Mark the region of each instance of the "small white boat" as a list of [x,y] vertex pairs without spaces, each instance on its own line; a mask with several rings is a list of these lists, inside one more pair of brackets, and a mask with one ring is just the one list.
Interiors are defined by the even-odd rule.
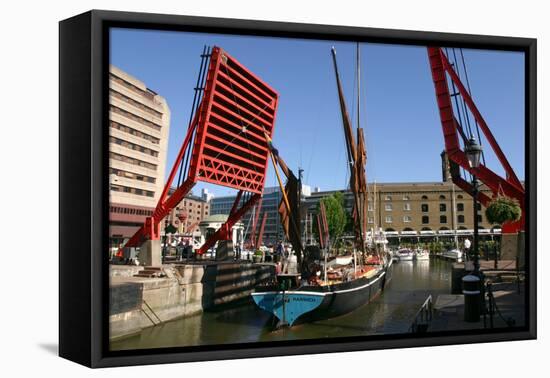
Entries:
[[399,257],[399,261],[413,261],[414,257],[414,252],[409,249],[401,249],[397,251],[397,256]]
[[429,257],[429,252],[425,250],[416,250],[415,255],[415,260],[418,261],[429,261],[430,255]]
[[444,251],[442,255],[444,258],[457,261],[457,262],[461,262],[463,257],[463,252],[457,249],[451,249],[453,250]]

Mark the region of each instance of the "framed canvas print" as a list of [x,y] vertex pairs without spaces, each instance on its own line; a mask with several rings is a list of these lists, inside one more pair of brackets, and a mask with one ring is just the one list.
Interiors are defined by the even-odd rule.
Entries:
[[528,339],[536,338],[536,106],[536,43],[533,39],[102,11],[92,11],[60,22],[60,356],[91,367],[146,364]]

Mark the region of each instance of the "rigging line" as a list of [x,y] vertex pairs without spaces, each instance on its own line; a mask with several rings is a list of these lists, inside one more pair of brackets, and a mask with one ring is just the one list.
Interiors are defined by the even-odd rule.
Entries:
[[[460,111],[460,107],[458,105],[458,101],[455,94],[454,99],[455,105],[459,119],[458,122],[459,123],[458,127],[463,128],[462,125],[462,119]],[[456,91],[455,85],[453,80],[451,78],[451,87],[454,95]],[[450,56],[448,52],[448,48],[444,48],[445,50],[445,54],[450,61]],[[466,177],[466,170],[462,167],[463,171],[464,177]],[[471,174],[469,174],[471,182],[472,178]],[[470,129],[470,136],[472,135]],[[466,140],[462,142],[466,143]],[[453,66],[452,63],[451,66]]]
[[[465,101],[463,96],[461,95],[460,94],[461,103],[465,118],[468,129],[470,133],[470,135],[473,135],[470,120],[468,108]],[[454,48],[451,50],[453,51],[454,63],[459,80],[461,80],[460,67],[458,63],[458,60],[456,56],[456,49]]]
[[[460,127],[463,127],[462,116],[458,102],[456,88],[454,82],[451,78],[450,80],[451,84],[452,92],[451,96],[453,97],[455,104],[455,106],[459,120],[458,119]],[[451,60],[449,53],[447,48],[445,48],[445,54],[450,61],[451,63],[451,67],[454,67],[455,65]],[[470,135],[472,135],[471,132],[470,130]]]
[[[201,109],[201,103],[204,97],[204,90],[206,85],[207,75],[209,65],[209,61],[211,56],[212,48],[208,45],[205,59],[206,57],[205,66],[203,71],[203,75],[201,81],[201,86],[203,89],[200,95],[200,102],[197,103],[196,107],[195,112],[199,112]],[[187,175],[189,169],[190,159],[192,158],[191,153],[187,157],[185,164],[184,176],[188,176]],[[195,142],[196,132],[192,137],[190,143],[190,153],[192,151],[193,146]],[[199,115],[200,118],[200,112]]]
[[[190,115],[188,123],[188,131],[191,126],[192,121],[196,110],[196,105],[200,90],[201,77],[203,70],[204,63],[205,59],[206,45],[204,45],[203,50],[201,56],[201,61],[198,75],[197,76],[197,81],[194,90],[193,102],[192,103]],[[178,176],[177,187],[181,185],[184,163],[187,157],[188,149],[187,147],[185,153],[184,151],[184,156],[180,164],[179,174]]]
[[[460,52],[462,63],[466,81],[467,89],[470,96],[471,98],[472,96],[471,88],[470,86],[468,73],[462,48],[459,49]],[[479,125],[476,118],[474,116],[474,120],[476,129],[476,133],[478,137],[478,143],[479,143],[481,147],[482,145],[481,135],[479,129]],[[482,150],[481,154],[483,162],[483,165],[486,165],[485,157],[484,155],[484,151]]]

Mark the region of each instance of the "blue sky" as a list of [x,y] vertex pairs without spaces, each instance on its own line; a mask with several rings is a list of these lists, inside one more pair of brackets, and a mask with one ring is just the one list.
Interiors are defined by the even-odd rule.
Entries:
[[[115,29],[111,33],[111,63],[141,80],[150,88],[166,98],[172,112],[167,167],[169,171],[185,135],[202,49],[205,44],[220,46],[278,91],[280,96],[274,135],[274,143],[289,166],[297,172],[298,165],[304,169],[305,183],[326,190],[347,187],[348,177],[341,117],[330,52],[332,46],[336,46],[339,69],[350,113],[356,119],[355,62],[355,43],[275,38],[231,36],[194,33]],[[441,180],[440,154],[444,143],[425,46],[361,44],[361,124],[365,130],[367,146],[367,177],[369,182],[412,182]],[[520,179],[524,179],[524,53],[477,50],[464,50],[472,93],[478,107]],[[193,192],[206,187],[218,196],[232,194],[234,189],[198,183]],[[486,146],[487,165],[499,174],[504,174],[495,157]],[[265,186],[276,186],[276,178],[270,165]]]

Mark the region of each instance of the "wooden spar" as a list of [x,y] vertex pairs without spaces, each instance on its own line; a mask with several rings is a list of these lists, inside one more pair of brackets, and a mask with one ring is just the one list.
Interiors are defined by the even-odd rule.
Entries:
[[[300,238],[301,233],[292,214],[292,210],[286,192],[276,165],[279,165],[287,177],[294,176],[284,161],[279,155],[274,153],[274,148],[272,144],[272,140],[264,129],[264,136],[266,140],[276,176],[278,181],[279,186],[283,196],[283,201],[288,212],[288,216],[290,225],[293,229],[295,234]],[[301,254],[304,249],[301,240],[296,240],[299,245],[299,251],[296,251],[298,262],[301,265]]]
[[[359,177],[364,174],[364,164],[362,167],[363,173],[359,172],[357,164],[358,160],[358,150],[353,133],[350,119],[345,102],[344,96],[339,74],[336,58],[336,51],[333,46],[331,52],[332,52],[333,64],[335,72],[337,87],[339,98],[340,107],[342,115],[343,125],[348,157],[348,163],[350,171],[350,188],[354,196],[355,207],[357,212],[358,225],[359,231],[358,233],[360,246],[363,253],[365,252],[365,239],[363,223],[363,217],[365,201],[361,201],[359,193],[360,191],[359,185],[363,182]],[[358,184],[358,179],[362,181]]]
[[255,245],[255,249],[258,250],[260,247],[262,242],[265,226],[267,218],[267,212],[264,211],[260,228],[256,241]]

